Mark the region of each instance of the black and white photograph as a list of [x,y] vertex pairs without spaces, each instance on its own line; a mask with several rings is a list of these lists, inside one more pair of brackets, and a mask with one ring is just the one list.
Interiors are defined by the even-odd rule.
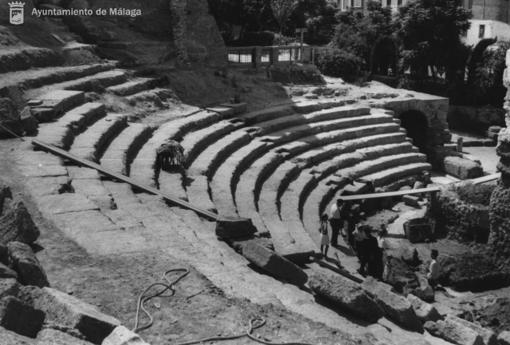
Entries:
[[510,345],[510,48],[510,0],[0,0],[0,345]]

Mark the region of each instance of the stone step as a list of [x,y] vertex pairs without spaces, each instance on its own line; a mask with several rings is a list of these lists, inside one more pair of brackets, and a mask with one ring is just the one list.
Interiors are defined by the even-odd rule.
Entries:
[[283,222],[279,219],[278,215],[274,213],[271,205],[267,205],[263,201],[260,205],[260,215],[264,223],[270,234],[276,253],[296,263],[304,263],[310,260],[310,257],[316,252],[318,252],[318,247],[304,229],[302,225],[296,228],[292,223]]
[[35,99],[40,95],[52,90],[68,90],[83,91],[87,92],[92,91],[100,91],[107,87],[125,82],[130,74],[126,70],[115,69],[97,73],[92,75],[88,75],[84,77],[54,84],[46,85],[40,88],[28,90],[25,94],[25,97],[31,99]]
[[107,87],[125,82],[131,73],[125,70],[116,69],[102,72],[76,79],[54,84],[46,85],[40,88],[28,90],[25,94],[26,98],[35,99],[40,95],[51,90],[71,90],[89,92],[93,91],[96,92],[100,92]]
[[208,210],[212,212],[217,212],[216,208],[210,197],[208,189],[209,189],[209,185],[207,176],[201,175],[196,175],[189,178],[192,181],[189,181],[186,187],[187,194],[189,202],[198,207],[204,209]]
[[69,111],[60,118],[55,123],[51,123],[40,125],[39,132],[37,138],[43,142],[65,149],[69,149],[74,140],[75,136],[80,133],[93,123],[107,114],[103,103],[90,103],[86,103]]
[[70,153],[82,158],[96,162],[98,162],[111,141],[114,138],[127,126],[128,114],[120,114],[110,113],[105,117],[96,122],[80,135],[76,137],[73,144],[70,149]]
[[246,125],[252,125],[259,122],[268,121],[271,119],[277,118],[290,115],[296,113],[291,105],[282,105],[280,106],[272,107],[240,115],[239,117],[245,121]]
[[314,111],[336,107],[354,103],[356,100],[338,100],[332,99],[334,100],[319,100],[321,101],[316,100],[302,101],[293,105],[294,110],[300,113],[308,113]]
[[253,138],[243,130],[238,130],[221,138],[201,152],[200,154],[192,163],[188,168],[188,174],[192,176],[198,176],[202,175],[210,177],[214,175],[217,169],[223,161],[229,157],[230,155],[241,147],[248,144]]
[[161,170],[157,178],[158,183],[158,187],[163,193],[171,195],[178,198],[182,200],[188,201],[188,198],[186,190],[184,186],[184,175],[180,172],[170,172]]
[[186,166],[189,167],[195,158],[207,147],[222,137],[240,127],[229,121],[224,120],[200,130],[192,132],[185,136],[181,143],[185,153],[186,159]]
[[[286,191],[277,202],[281,205],[280,212],[282,221],[292,221],[303,218],[307,201],[313,191],[328,173],[320,175],[310,173],[311,171],[307,169],[293,182],[291,183]],[[405,153],[407,154],[392,155],[384,156],[369,160],[364,160],[367,158],[361,158],[358,160],[345,159],[343,163],[334,163],[335,169],[337,173],[350,174],[355,178],[366,175],[372,171],[383,170],[389,166],[403,164],[410,162],[420,162],[425,160],[424,156],[414,153]],[[339,183],[341,189],[346,184],[345,180]]]
[[[251,142],[235,152],[220,166],[211,180],[211,191],[213,196],[213,200],[219,212],[226,216],[236,216],[235,202],[233,198],[235,195],[239,177],[259,157],[270,149],[275,147],[275,152],[289,156],[296,155],[309,149],[312,147],[326,144],[344,139],[351,139],[359,136],[378,133],[393,132],[399,128],[395,123],[386,123],[367,126],[349,128],[345,129],[322,133],[298,139],[297,138],[292,142],[277,148],[273,143],[266,143],[258,139]],[[228,190],[232,191],[229,197]]]
[[181,138],[191,130],[197,130],[203,128],[221,120],[221,116],[219,114],[207,111],[199,111],[188,116],[167,122],[154,131],[152,137],[145,143],[136,156],[131,165],[130,172],[131,177],[140,183],[155,187],[157,186],[156,167],[156,160],[157,156],[156,151],[159,146],[169,139],[180,141]]
[[149,139],[154,129],[151,127],[143,124],[135,123],[129,123],[127,127],[115,138],[113,139],[100,160],[101,165],[110,170],[123,175],[129,176],[129,168],[132,161],[141,148]]
[[85,96],[84,92],[67,90],[52,90],[34,99],[40,104],[31,108],[32,114],[36,117],[39,122],[48,122],[60,117],[66,112],[84,103],[85,101]]
[[0,51],[0,73],[7,73],[9,72],[26,70],[37,67],[58,66],[63,62],[63,58],[56,52],[50,49],[28,46],[4,46]]
[[[303,141],[307,145],[298,146],[293,142],[294,150],[290,149],[286,145],[273,149],[252,164],[248,170],[241,176],[238,184],[239,191],[236,190],[236,203],[239,209],[242,209],[241,213],[246,215],[253,214],[253,210],[263,183],[277,168],[285,159],[290,159],[293,155],[298,153],[307,150],[322,144],[321,140],[309,142]],[[331,155],[343,153],[351,151],[358,147],[373,145],[386,142],[386,140],[395,140],[395,138],[404,138],[401,134],[394,134],[371,137],[367,139],[352,139],[351,135],[358,132],[356,128],[335,133],[334,137],[337,141],[336,146]],[[370,128],[370,133],[373,134],[385,129],[384,127],[378,127],[374,133],[374,128]],[[291,159],[298,161],[300,165],[305,165],[303,160],[299,161],[299,156]],[[338,150],[338,142],[345,142],[342,146],[342,150]],[[282,190],[279,186],[275,189],[269,188],[276,193]],[[241,197],[245,202],[241,202],[237,201],[237,194],[240,201]],[[324,160],[329,156],[323,155]],[[250,178],[250,176],[255,176],[255,178]],[[253,196],[248,199],[248,195]],[[328,133],[321,133],[326,135]]]
[[370,108],[354,107],[347,106],[345,107],[341,107],[323,110],[306,114],[295,114],[259,123],[256,125],[257,135],[261,136],[280,131],[286,128],[298,126],[316,122],[335,120],[343,118],[350,118],[370,114]]
[[107,92],[112,93],[118,96],[127,96],[132,95],[151,88],[156,85],[156,79],[150,78],[143,78],[139,77],[121,84],[108,87],[106,90]]
[[272,133],[268,135],[261,137],[263,140],[277,144],[294,140],[300,137],[309,136],[338,129],[357,127],[379,124],[391,124],[398,128],[398,125],[393,122],[393,117],[385,114],[373,114],[369,115],[366,115],[348,118],[343,118],[335,120],[323,121],[294,127],[290,127],[284,130]]
[[220,215],[236,217],[237,213],[234,198],[237,181],[241,173],[250,166],[251,162],[263,153],[267,151],[270,146],[269,144],[258,140],[252,140],[249,144],[244,146],[231,155],[218,169],[210,181],[210,186],[214,203]]
[[[260,191],[264,190],[265,196],[272,200],[275,205],[279,205],[281,195],[287,188],[291,180],[289,174],[294,174],[294,179],[300,171],[308,166],[306,159],[309,157],[309,150],[296,157],[292,158],[292,163],[282,166],[283,160],[289,158],[271,151],[259,159],[242,175],[236,189],[236,205],[240,215],[246,217],[252,217],[257,211],[257,205]],[[403,139],[403,135],[385,134],[364,138],[341,141],[331,146],[324,148],[312,149],[317,155],[323,150],[329,150],[329,155],[324,153],[320,156],[325,160],[336,155],[345,154],[361,148],[374,145],[378,145]],[[402,144],[396,144],[410,149],[411,145],[407,143]],[[320,161],[314,161],[315,165]]]
[[[341,169],[352,167],[354,173],[356,165],[365,161],[374,163],[372,169],[378,169],[377,161],[377,157],[383,157],[397,153],[407,152],[411,152],[411,145],[407,143],[400,143],[398,144],[392,144],[375,146],[371,147],[359,148],[354,151],[347,151],[334,159],[324,162],[317,166],[311,167],[303,170],[295,180],[291,182],[280,196],[275,193],[266,193],[271,195],[271,200],[276,205],[280,205],[280,213],[282,220],[286,220],[301,219],[302,208],[306,198],[317,183],[325,177]],[[424,157],[416,158],[415,153],[402,155],[411,159],[424,159]],[[273,199],[276,195],[277,199]]]
[[[405,138],[404,133],[391,133],[385,134],[372,135],[354,139],[347,140],[310,150],[298,156],[293,158],[291,164],[279,167],[268,180],[263,188],[277,193],[276,200],[278,200],[288,187],[291,181],[298,177],[300,171],[313,165],[317,165],[324,161],[336,156],[354,151],[359,148],[389,144],[402,142]],[[413,146],[412,150],[416,150]]]
[[391,168],[384,171],[374,173],[369,175],[363,176],[363,178],[373,182],[375,187],[379,187],[390,184],[392,181],[398,180],[406,176],[418,175],[424,171],[429,171],[432,169],[430,163],[415,163],[413,164],[408,164],[398,167]]
[[24,90],[36,88],[46,85],[58,83],[79,78],[115,68],[117,62],[107,62],[104,63],[74,66],[56,67],[51,67],[32,69],[20,72],[11,72],[2,74],[0,78],[0,94],[4,93],[4,90],[10,87],[16,87]]
[[[345,185],[337,182],[332,184],[330,180],[326,179],[320,181],[316,187],[311,192],[304,203],[302,213],[302,219],[306,229],[310,231],[316,231],[317,225],[319,222],[319,218],[333,198]],[[421,163],[404,164],[396,167],[392,167],[369,175],[359,176],[359,178],[375,182],[372,177],[377,177],[388,183],[401,179],[407,176],[415,176],[420,174],[420,173],[431,169],[431,164],[419,162]]]
[[152,103],[161,108],[165,107],[164,102],[171,100],[175,100],[177,97],[173,90],[165,88],[152,88],[149,90],[144,90],[131,95],[125,97],[129,104],[133,105],[144,102],[148,103]]

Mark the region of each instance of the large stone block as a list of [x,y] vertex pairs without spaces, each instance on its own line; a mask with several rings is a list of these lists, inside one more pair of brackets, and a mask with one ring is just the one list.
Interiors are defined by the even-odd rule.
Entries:
[[36,241],[40,234],[39,230],[33,221],[31,216],[26,207],[22,201],[15,201],[8,208],[0,218],[0,244],[6,244],[12,241],[16,241],[30,244]]
[[459,345],[484,345],[482,337],[470,328],[463,325],[461,323],[455,322],[450,319],[440,320],[436,322],[429,321],[425,323],[424,328],[433,335],[444,339],[452,343]]
[[43,328],[37,335],[36,341],[36,345],[93,345],[90,342],[74,337],[71,335],[54,329],[48,328]]
[[34,338],[41,329],[45,319],[45,316],[43,312],[23,303],[18,299],[12,296],[8,296],[0,299],[0,325],[6,329],[28,337]]
[[482,338],[485,345],[497,345],[497,337],[495,333],[491,330],[474,323],[455,316],[449,315],[446,318],[452,322],[456,322],[463,325],[476,332]]
[[433,289],[428,282],[427,278],[423,275],[419,273],[416,273],[416,280],[418,283],[418,287],[413,287],[406,289],[405,294],[411,294],[417,297],[426,302],[433,303],[435,298],[435,293]]
[[11,242],[7,245],[10,264],[18,274],[19,279],[22,284],[42,287],[43,286],[50,286],[45,272],[31,248],[27,244],[19,242]]
[[256,229],[250,219],[242,218],[233,219],[227,217],[223,217],[217,220],[216,227],[215,231],[218,238],[223,239],[235,239],[251,237],[256,231]]
[[299,286],[303,285],[307,282],[308,278],[305,272],[295,264],[274,252],[254,242],[248,242],[246,245],[242,246],[242,255],[248,259],[251,263],[278,278]]
[[408,329],[415,331],[422,332],[423,328],[419,319],[415,313],[409,300],[402,296],[392,292],[391,287],[383,283],[378,282],[375,278],[369,277],[362,284],[363,289],[377,302],[388,318]]
[[419,318],[422,323],[429,321],[435,321],[440,320],[441,316],[435,307],[431,304],[425,302],[411,293],[407,297],[408,301],[410,302],[412,307],[415,312],[416,316]]
[[95,344],[99,344],[112,332],[114,328],[120,325],[120,321],[113,317],[103,313],[97,308],[72,296],[51,288],[46,287],[41,289],[35,288],[26,288],[24,294],[24,298],[32,303],[35,308],[45,312],[47,321],[64,327],[73,328],[80,332],[87,340]]
[[376,322],[379,318],[383,316],[383,312],[377,303],[362,289],[360,285],[340,275],[328,274],[320,272],[314,272],[309,278],[309,285],[313,292],[319,296],[330,301],[338,307],[347,311],[369,322]]
[[104,339],[101,345],[148,345],[139,335],[131,331],[123,326],[117,326],[113,331],[108,337]]
[[449,156],[444,159],[444,165],[446,173],[452,175],[461,179],[470,179],[479,177],[483,175],[483,168],[477,163],[468,159],[453,156]]

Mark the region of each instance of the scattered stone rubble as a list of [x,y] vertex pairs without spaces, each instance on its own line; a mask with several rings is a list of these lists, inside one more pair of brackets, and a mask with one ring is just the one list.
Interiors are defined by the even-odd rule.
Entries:
[[103,313],[97,308],[77,298],[55,289],[51,288],[45,272],[31,246],[36,242],[40,232],[23,202],[17,196],[13,196],[9,187],[0,183],[0,344],[5,345],[81,345],[101,344],[108,345],[146,344],[139,336],[122,326],[119,320]]

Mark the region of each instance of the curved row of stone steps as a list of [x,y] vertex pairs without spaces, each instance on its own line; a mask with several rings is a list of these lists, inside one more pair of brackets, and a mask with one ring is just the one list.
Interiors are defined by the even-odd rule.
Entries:
[[68,150],[73,142],[75,137],[93,123],[106,115],[106,110],[104,104],[101,103],[89,102],[72,109],[66,113],[54,123],[42,124],[39,127],[38,139],[49,144]]
[[17,46],[2,46],[0,53],[0,73],[25,70],[36,67],[43,67],[60,65],[63,59],[58,53],[50,49],[30,46],[19,45]]
[[106,92],[114,94],[118,96],[129,96],[151,88],[157,83],[156,79],[152,78],[146,78],[138,77],[120,84],[110,86],[106,88]]
[[55,67],[37,68],[24,71],[9,72],[1,74],[0,83],[0,90],[9,87],[18,87],[25,90],[39,88],[44,86],[73,80],[113,69],[118,64],[115,62],[106,62],[102,63],[73,66]]
[[128,116],[125,114],[108,113],[107,116],[97,121],[83,133],[75,138],[73,144],[70,148],[69,152],[77,156],[94,162],[98,162],[111,141],[114,138],[128,125],[127,120]]
[[129,78],[131,73],[128,71],[120,69],[113,69],[111,70],[103,71],[96,73],[87,75],[83,77],[62,82],[58,82],[53,84],[47,84],[41,87],[29,90],[24,94],[27,98],[31,99],[52,90],[65,90],[88,91],[95,91],[119,84],[124,83]]
[[150,138],[154,129],[150,126],[137,123],[129,123],[127,127],[116,137],[112,141],[101,158],[100,162],[105,168],[117,173],[129,176],[129,168],[132,161],[146,141]]

